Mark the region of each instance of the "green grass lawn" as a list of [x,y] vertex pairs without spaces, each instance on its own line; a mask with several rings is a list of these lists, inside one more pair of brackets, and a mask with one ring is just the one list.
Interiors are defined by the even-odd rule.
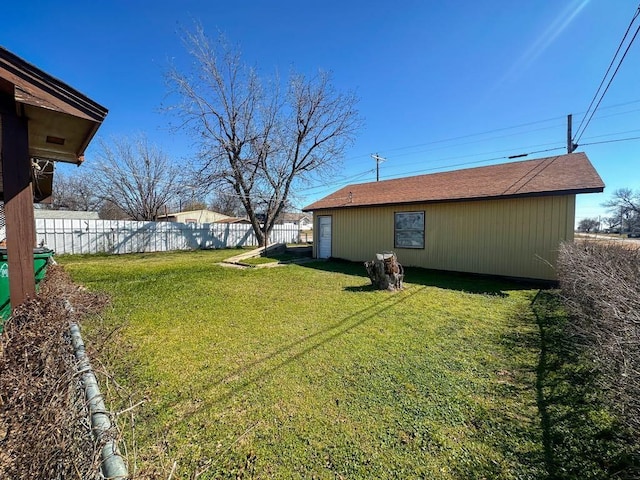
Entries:
[[[99,345],[98,334],[115,331],[100,355],[123,388],[112,389],[113,379],[105,382],[117,410],[144,399],[145,403],[119,418],[132,468],[141,476],[167,478],[175,464],[174,478],[345,478],[528,479],[548,477],[550,461],[549,413],[554,410],[541,399],[544,385],[540,385],[540,328],[531,304],[539,291],[528,285],[407,268],[405,290],[395,293],[371,290],[362,265],[340,262],[315,262],[272,269],[234,269],[218,266],[219,261],[232,255],[229,251],[201,251],[197,252],[91,257],[62,257],[58,260],[79,284],[111,294],[112,306],[101,319],[93,319],[85,326],[86,336]],[[538,404],[545,405],[546,423],[541,421]]]

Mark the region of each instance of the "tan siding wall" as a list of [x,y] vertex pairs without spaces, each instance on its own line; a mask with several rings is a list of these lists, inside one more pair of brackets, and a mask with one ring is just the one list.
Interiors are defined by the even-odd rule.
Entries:
[[[556,278],[553,266],[556,262],[558,245],[561,241],[572,240],[575,211],[575,195],[451,203],[325,210],[314,212],[314,219],[321,215],[332,215],[333,256],[354,261],[370,260],[377,252],[394,250],[403,265],[447,270],[552,280]],[[394,211],[425,211],[425,249],[394,248]]]

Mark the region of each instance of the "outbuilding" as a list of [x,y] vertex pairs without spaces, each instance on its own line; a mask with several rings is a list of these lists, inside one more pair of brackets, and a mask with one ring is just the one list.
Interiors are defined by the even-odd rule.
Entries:
[[163,221],[183,223],[197,223],[201,224],[206,223],[213,223],[230,218],[230,216],[214,211],[206,209],[198,209],[200,210],[179,211],[181,212],[169,213],[158,216],[158,221]]
[[602,192],[605,185],[585,153],[573,153],[545,158],[360,184],[349,185],[305,207],[302,211],[312,211],[314,220],[314,240],[313,255],[317,258],[339,258],[354,261],[365,261],[384,251],[394,251],[402,265],[432,269],[544,280],[556,280],[555,268],[559,243],[574,239],[575,204],[576,194]]

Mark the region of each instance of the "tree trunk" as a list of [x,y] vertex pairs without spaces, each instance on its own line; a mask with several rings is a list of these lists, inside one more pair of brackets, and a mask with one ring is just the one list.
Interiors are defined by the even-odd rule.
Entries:
[[381,254],[376,254],[376,259],[364,263],[368,275],[372,284],[376,289],[394,291],[403,289],[404,268],[397,262],[396,254],[392,252],[385,252]]

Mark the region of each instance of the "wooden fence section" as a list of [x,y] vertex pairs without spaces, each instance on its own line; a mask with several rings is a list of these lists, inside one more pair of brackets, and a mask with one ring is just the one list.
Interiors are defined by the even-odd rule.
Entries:
[[[117,254],[202,249],[210,249],[258,245],[251,225],[214,223],[210,224],[188,224],[168,222],[150,222],[98,220],[45,219],[36,219],[37,244],[53,249],[56,254],[85,254],[106,253]],[[298,227],[284,226],[277,225],[271,233],[269,242],[300,243],[300,232]]]

